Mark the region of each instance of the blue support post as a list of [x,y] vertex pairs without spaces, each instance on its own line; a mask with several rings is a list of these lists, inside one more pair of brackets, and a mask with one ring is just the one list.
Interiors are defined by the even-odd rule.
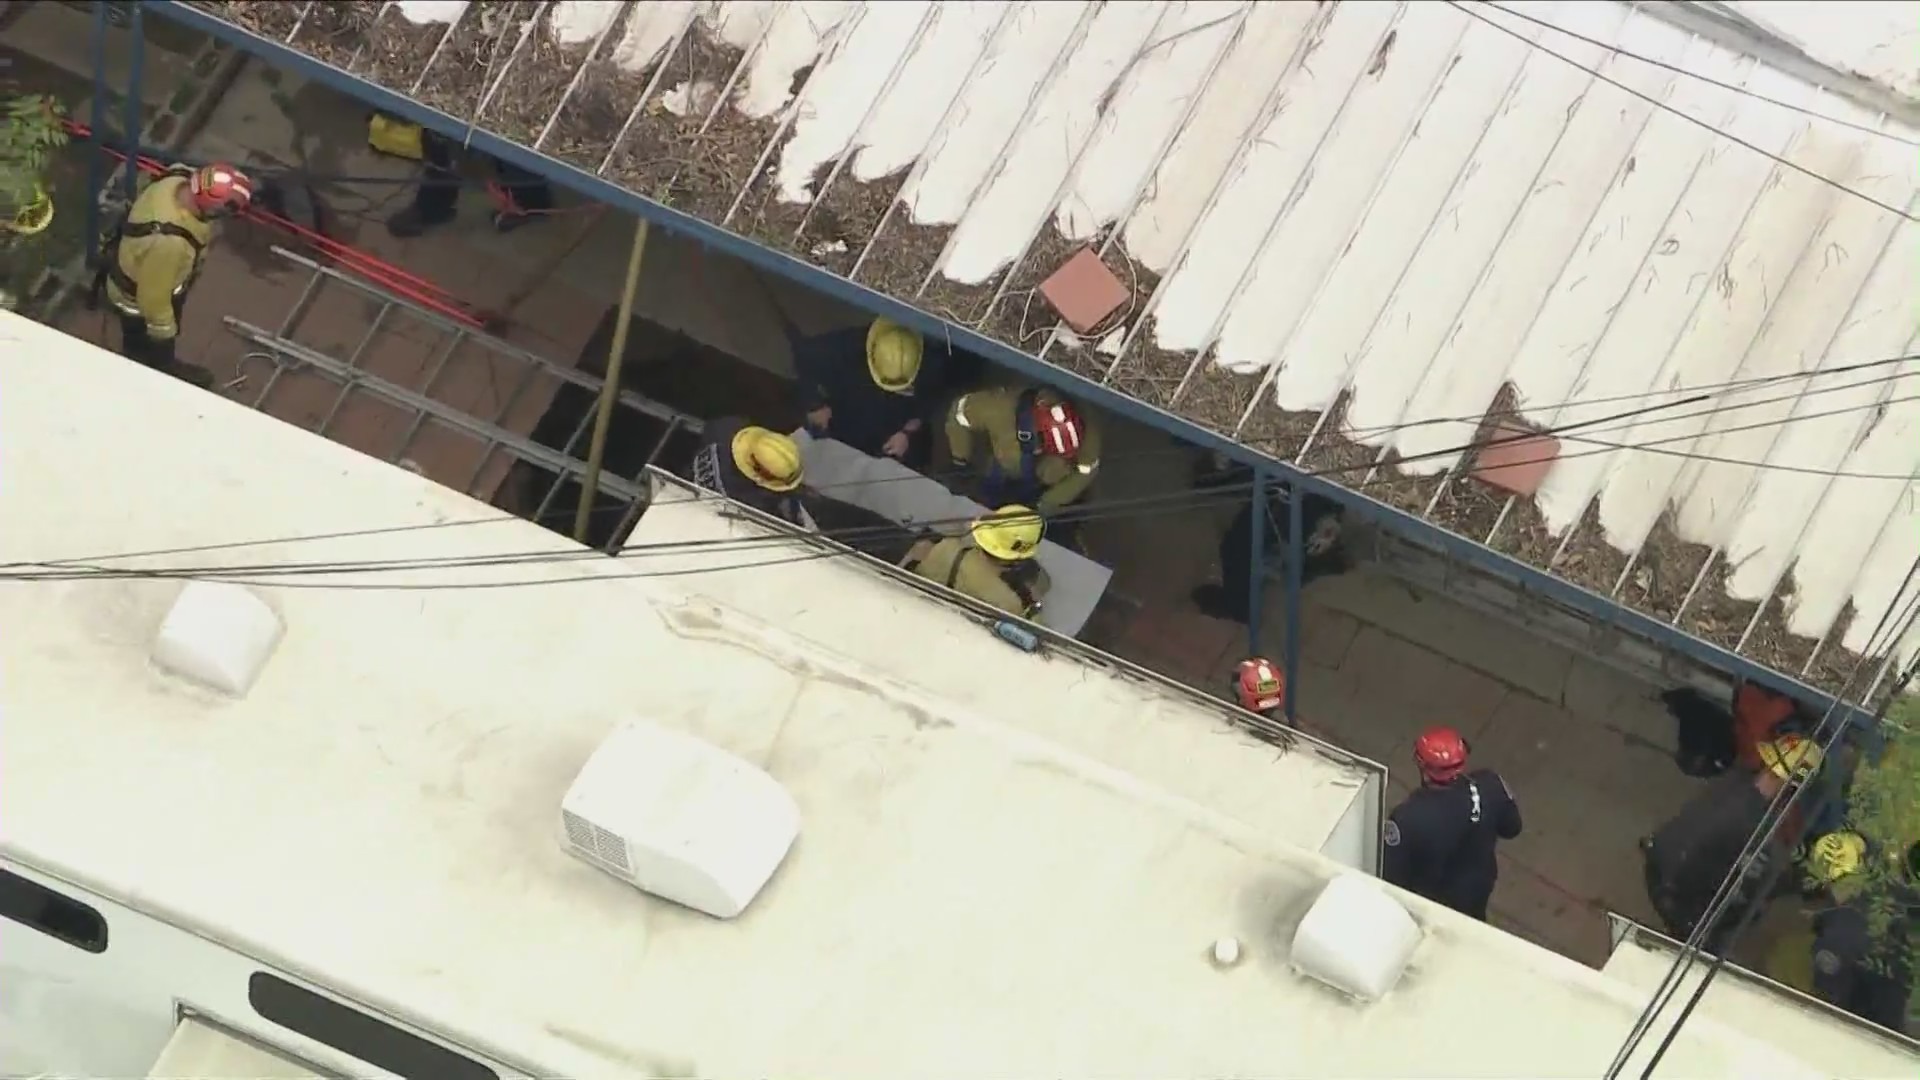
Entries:
[[90,116],[93,145],[87,159],[87,201],[84,213],[84,235],[90,264],[94,261],[99,241],[99,201],[104,192],[102,164],[106,149],[102,133],[107,114],[106,43],[109,23],[107,3],[95,3],[91,54],[93,89]]
[[[122,171],[123,192],[126,202],[130,205],[135,195],[139,170],[136,164],[143,127],[144,4],[136,2],[130,5],[131,11],[130,27],[131,41],[130,67],[127,90],[123,106],[123,140],[127,158]],[[107,5],[103,2],[96,5],[104,10]]]
[[1288,550],[1286,570],[1287,581],[1285,611],[1286,620],[1284,710],[1288,725],[1297,726],[1296,704],[1301,652],[1301,595],[1303,586],[1304,544],[1303,507],[1304,497],[1297,488],[1289,488],[1288,511]]
[[[1822,710],[1834,700],[1830,695],[1659,619],[1624,607],[1599,594],[1444,529],[1431,522],[1262,453],[1211,430],[964,327],[622,187],[599,176],[528,149],[421,102],[372,83],[278,42],[267,40],[183,0],[147,0],[139,6],[173,22],[201,31],[248,53],[396,117],[408,120],[585,196],[648,219],[654,225],[876,315],[882,315],[1074,397],[1078,401],[1175,436],[1286,483],[1294,500],[1319,494],[1441,552],[1483,568],[1604,623],[1608,623],[1737,678],[1751,680]],[[1872,720],[1865,711],[1849,705],[1841,710],[1854,723]]]
[[1251,492],[1250,562],[1249,567],[1247,608],[1248,616],[1248,656],[1259,656],[1262,624],[1262,612],[1266,571],[1265,562],[1266,535],[1268,522],[1266,493],[1270,482],[1265,470],[1255,468]]

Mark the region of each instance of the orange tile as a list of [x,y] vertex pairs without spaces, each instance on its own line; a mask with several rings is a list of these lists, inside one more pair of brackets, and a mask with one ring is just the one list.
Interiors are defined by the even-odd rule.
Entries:
[[1487,441],[1510,440],[1487,446],[1478,451],[1473,472],[1475,477],[1495,487],[1523,497],[1532,497],[1552,466],[1559,452],[1559,441],[1551,436],[1540,435],[1518,425],[1498,424]]
[[1087,334],[1125,304],[1129,296],[1127,288],[1090,248],[1082,248],[1050,276],[1040,287],[1042,293],[1066,322],[1078,332]]

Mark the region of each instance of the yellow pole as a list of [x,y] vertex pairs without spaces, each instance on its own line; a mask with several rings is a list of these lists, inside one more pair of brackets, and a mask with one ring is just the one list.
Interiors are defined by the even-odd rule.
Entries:
[[636,221],[632,246],[605,373],[605,381],[598,403],[598,410],[582,485],[581,499],[576,512],[573,535],[577,542],[586,543],[611,421],[621,387],[621,371],[630,322],[648,235],[648,223],[642,219]]

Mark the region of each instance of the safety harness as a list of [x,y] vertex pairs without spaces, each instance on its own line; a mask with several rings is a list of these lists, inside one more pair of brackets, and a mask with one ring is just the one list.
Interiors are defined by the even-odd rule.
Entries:
[[[1038,576],[1038,567],[1027,561],[998,567],[998,575],[1003,583],[1014,592],[1022,605],[1023,613],[1029,615],[1039,607],[1040,600],[1034,595],[1032,587]],[[924,531],[901,565],[908,572],[916,572],[942,538]],[[950,565],[942,583],[947,589],[957,591],[956,584],[964,560],[979,549],[964,545]],[[923,543],[929,545],[923,549],[918,546]]]
[[[154,236],[171,236],[185,241],[193,248],[196,270],[205,246],[193,233],[172,222],[153,221],[134,223],[127,220],[133,210],[130,205],[115,225],[102,249],[101,262],[93,283],[93,293],[96,307],[109,279],[130,299],[137,299],[138,285],[119,263],[122,240],[130,238],[136,239]],[[164,171],[159,178],[175,177],[184,178],[191,176],[192,169],[176,165]],[[185,290],[191,279],[175,289],[175,296]]]
[[1018,487],[1010,500],[1003,497],[1009,480],[1001,467],[997,455],[989,455],[990,460],[984,486],[995,502],[1029,502],[1040,488],[1036,471],[1041,454],[1034,418],[1038,390],[1029,389],[1020,393],[1017,399],[1015,413],[1015,431],[1020,453]]

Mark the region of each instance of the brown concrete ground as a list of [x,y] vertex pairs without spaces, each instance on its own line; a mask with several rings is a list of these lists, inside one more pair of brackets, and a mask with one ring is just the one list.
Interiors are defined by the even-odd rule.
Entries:
[[[1607,951],[1605,910],[1647,919],[1634,844],[1694,789],[1668,759],[1672,728],[1650,687],[1484,615],[1364,569],[1306,589],[1299,696],[1307,724],[1330,739],[1386,763],[1403,784],[1410,739],[1425,723],[1448,722],[1467,732],[1479,760],[1502,771],[1524,807],[1528,831],[1502,851],[1503,877],[1494,905],[1495,922],[1545,946],[1597,965]],[[490,232],[477,194],[458,224],[416,241],[395,242],[379,223],[408,196],[401,185],[329,185],[327,195],[343,215],[339,237],[434,282],[479,308],[511,309],[506,339],[569,366],[603,320],[621,281],[629,226],[611,212],[599,219],[572,213],[504,237]],[[1085,530],[1092,555],[1115,568],[1114,597],[1088,634],[1111,650],[1214,691],[1246,648],[1244,629],[1197,614],[1186,597],[1192,586],[1213,577],[1216,539],[1233,510],[1225,507],[1095,521]],[[251,69],[226,97],[194,150],[244,161],[300,165],[325,174],[405,178],[410,167],[364,150],[364,111],[321,90]],[[661,233],[650,246],[641,313],[771,372],[787,367],[762,281],[743,267]],[[189,308],[181,355],[215,369],[235,398],[259,393],[269,370],[220,321],[230,315],[274,330],[293,309],[307,280],[253,237],[235,237],[214,254]],[[328,435],[379,456],[402,452],[437,479],[488,498],[506,468],[482,459],[483,444],[436,426],[402,449],[408,414],[354,397],[328,427]],[[1116,499],[1183,488],[1191,460],[1162,435],[1112,421],[1099,497]],[[330,284],[288,331],[295,339],[339,358],[352,353],[379,315],[378,306]],[[389,315],[361,352],[363,367],[420,389],[433,344],[446,338]],[[431,395],[490,419],[503,403],[504,360],[465,344]],[[263,407],[272,414],[313,430],[340,399],[339,387],[311,375],[280,378]],[[778,283],[770,287],[798,322],[812,330],[850,321],[846,310]],[[507,427],[530,433],[554,390],[546,385],[510,409]],[[1281,652],[1282,606],[1276,590],[1269,598],[1264,650]],[[100,315],[75,313],[65,326],[81,336],[112,340]]]

